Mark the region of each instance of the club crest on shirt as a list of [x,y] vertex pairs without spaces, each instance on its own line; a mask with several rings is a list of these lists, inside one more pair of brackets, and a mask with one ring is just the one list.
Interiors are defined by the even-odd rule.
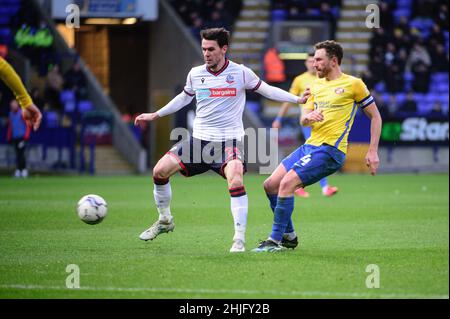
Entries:
[[230,84],[234,83],[234,77],[232,75],[228,75],[226,78],[226,82],[229,84]]
[[335,93],[339,95],[343,93],[344,93],[344,89],[342,88],[336,88],[335,91]]

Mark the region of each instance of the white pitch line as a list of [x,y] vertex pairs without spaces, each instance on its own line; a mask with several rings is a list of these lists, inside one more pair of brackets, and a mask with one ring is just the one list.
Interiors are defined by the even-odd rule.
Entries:
[[167,293],[179,293],[202,294],[225,294],[250,295],[267,294],[277,296],[292,296],[311,297],[315,296],[330,297],[335,297],[368,298],[392,299],[396,298],[401,299],[449,299],[449,295],[430,295],[408,294],[397,294],[393,293],[389,294],[350,293],[340,292],[301,291],[293,291],[289,292],[283,291],[261,290],[237,290],[215,289],[196,289],[174,288],[143,288],[137,287],[131,288],[109,287],[87,287],[73,288],[73,289],[60,286],[25,285],[22,284],[13,284],[9,285],[0,285],[0,289],[42,290],[90,291],[121,292],[144,292]]

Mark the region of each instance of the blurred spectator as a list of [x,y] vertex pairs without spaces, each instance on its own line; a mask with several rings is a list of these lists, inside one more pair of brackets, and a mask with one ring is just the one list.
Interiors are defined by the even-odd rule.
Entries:
[[435,1],[431,0],[414,0],[413,3],[412,12],[414,17],[433,17],[433,9],[435,5]]
[[385,64],[384,63],[383,49],[379,46],[376,50],[375,54],[372,56],[372,60],[369,66],[369,69],[376,83],[384,79]]
[[8,54],[8,46],[3,44],[0,44],[0,57],[4,58],[5,60]]
[[331,31],[330,29],[331,34],[335,34],[336,26],[336,21],[335,17],[331,11],[331,9],[330,5],[326,2],[321,2],[320,7],[320,13],[322,17],[331,22],[330,23]]
[[431,48],[439,44],[441,44],[445,43],[445,37],[441,28],[437,23],[434,23],[430,34],[427,39],[427,44],[428,48]]
[[24,178],[28,177],[28,172],[26,166],[26,158],[25,153],[26,147],[26,143],[29,138],[30,134],[30,127],[26,123],[22,115],[22,111],[17,100],[12,100],[10,103],[10,109],[7,135],[7,139],[14,147],[16,155],[16,168],[14,176],[18,178],[20,177]]
[[409,115],[412,113],[417,113],[417,104],[414,98],[414,96],[413,92],[409,91],[407,95],[406,100],[400,105],[399,112],[410,113]]
[[212,12],[210,17],[209,20],[207,20],[205,24],[207,28],[218,28],[226,26],[225,20],[221,12],[216,10]]
[[404,71],[405,73],[406,67],[408,56],[407,51],[404,49],[400,49],[402,50],[399,50],[395,58],[394,63],[398,66],[399,70],[403,75]]
[[394,24],[393,11],[390,4],[384,1],[380,1],[379,3],[380,17],[380,26],[386,30],[392,30]]
[[429,67],[423,62],[424,61],[419,60],[412,66],[412,70],[411,70],[414,75],[414,79],[412,85],[413,89],[415,92],[424,93],[428,93],[429,89],[430,80],[430,76],[431,76]]
[[[444,92],[445,85],[442,81],[448,82],[448,77],[442,75],[448,72],[449,65],[448,38],[448,1],[440,0],[417,0],[400,2],[389,0],[383,0],[379,3],[381,19],[381,28],[374,30],[370,43],[369,55],[370,59],[368,67],[370,73],[361,75],[370,86],[373,79],[376,87],[384,93],[399,94],[399,99],[404,96],[405,90],[413,90],[399,112],[403,112],[407,109],[413,113],[425,111],[430,103],[438,101],[440,97],[436,94],[425,96],[423,103],[417,104],[410,95],[414,93],[427,93],[433,88],[433,92]],[[392,97],[389,104],[389,108],[394,102]],[[393,19],[394,15],[389,12],[395,13],[396,23]],[[440,75],[434,75],[435,72],[443,73]],[[388,27],[393,23],[393,28]],[[401,11],[396,11],[396,7]]]
[[64,84],[64,80],[59,70],[59,67],[56,63],[47,74],[46,83],[45,96],[51,108],[52,108],[58,111],[62,111],[63,107],[60,98],[60,94]]
[[202,19],[199,17],[198,17],[194,19],[192,27],[190,28],[193,35],[195,39],[197,39],[200,43],[201,39],[200,33],[204,24]]
[[362,74],[361,78],[366,85],[369,90],[372,90],[374,87],[377,81],[376,82],[370,71],[368,70]]
[[385,65],[389,66],[393,64],[394,64],[395,55],[397,51],[395,46],[392,42],[388,42],[390,43],[387,43],[386,49],[384,57],[384,61]]
[[406,50],[408,53],[411,49],[412,43],[413,42],[410,35],[408,33],[404,33],[400,28],[395,28],[393,34],[393,38],[392,40],[395,46],[398,50]]
[[85,100],[87,97],[87,83],[86,78],[81,68],[79,61],[76,61],[72,66],[72,68],[67,71],[64,75],[64,89],[66,89],[74,91],[76,96],[78,100]]
[[30,91],[30,95],[34,103],[38,108],[43,109],[46,107],[46,103],[39,89],[35,88],[32,88]]
[[196,38],[200,39],[198,33],[201,29],[216,27],[224,27],[232,31],[234,18],[235,20],[238,16],[243,4],[243,0],[208,0],[204,1],[196,0],[171,0],[172,5],[181,17],[187,27],[189,27]]
[[395,28],[400,30],[401,31],[403,35],[410,35],[410,28],[408,20],[408,18],[404,16],[401,16],[399,19],[398,23],[396,24]]
[[285,66],[283,61],[279,57],[277,50],[274,48],[269,48],[264,57],[265,80],[269,83],[278,83],[286,81]]
[[448,72],[449,68],[449,57],[445,50],[445,48],[442,44],[438,44],[437,46],[431,48],[431,52],[430,52],[432,63],[432,71],[435,72]]
[[425,47],[423,46],[421,42],[417,43],[415,43],[410,53],[410,55],[407,62],[406,69],[412,71],[412,69],[413,65],[420,61],[426,66],[426,67],[431,66],[431,59],[429,54]]
[[396,95],[395,94],[391,94],[389,98],[389,103],[388,105],[389,113],[392,117],[393,116],[398,112],[399,108],[399,107]]
[[400,70],[398,65],[394,64],[391,65],[386,67],[386,70],[384,74],[384,78],[387,92],[392,93],[398,93],[404,91],[404,78],[403,74]]
[[426,114],[428,117],[435,118],[441,118],[445,117],[445,115],[443,111],[442,104],[439,102],[435,102],[433,105],[432,109]]
[[228,11],[232,18],[233,17],[238,17],[243,5],[243,0],[227,0],[225,3],[225,10],[227,13]]
[[388,40],[388,38],[386,34],[384,29],[381,27],[379,28],[374,28],[373,36],[372,37],[370,41],[370,55],[375,55],[375,51],[379,50],[383,51],[386,47]]
[[449,28],[449,20],[448,3],[442,3],[438,8],[436,14],[433,16],[437,17],[435,21],[443,30],[448,30]]
[[391,113],[391,112],[388,106],[383,99],[376,90],[371,90],[372,97],[374,98],[375,102],[383,120],[390,118],[393,114],[394,112]]

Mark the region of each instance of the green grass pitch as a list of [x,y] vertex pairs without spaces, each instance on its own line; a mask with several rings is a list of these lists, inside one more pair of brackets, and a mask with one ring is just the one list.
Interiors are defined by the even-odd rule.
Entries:
[[[249,212],[247,234],[247,253],[229,254],[233,230],[226,182],[217,175],[204,175],[186,179],[180,176],[172,178],[173,199],[171,208],[175,218],[175,231],[148,242],[141,242],[137,236],[157,218],[152,192],[151,176],[113,177],[34,177],[27,180],[17,180],[7,177],[0,177],[0,298],[258,298],[449,298],[449,214],[448,175],[335,175],[329,178],[331,183],[339,187],[339,192],[334,198],[323,198],[318,185],[309,186],[310,199],[296,198],[293,218],[301,243],[297,249],[275,254],[259,254],[250,252],[260,239],[264,239],[270,234],[272,215],[261,185],[266,176],[247,174],[244,180],[249,198]],[[109,203],[108,217],[99,225],[86,225],[78,219],[75,209],[78,199],[89,193],[100,194]],[[76,264],[80,271],[80,289],[66,288],[66,266]],[[372,264],[378,265],[380,288],[366,288],[366,278],[374,273],[366,272],[366,267]]]

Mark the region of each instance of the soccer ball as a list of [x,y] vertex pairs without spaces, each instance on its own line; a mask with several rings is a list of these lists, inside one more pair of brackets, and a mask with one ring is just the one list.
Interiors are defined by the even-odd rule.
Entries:
[[82,197],[79,201],[77,205],[77,212],[80,219],[84,222],[92,225],[100,223],[107,215],[107,204],[105,200],[100,196],[94,194],[90,194]]

